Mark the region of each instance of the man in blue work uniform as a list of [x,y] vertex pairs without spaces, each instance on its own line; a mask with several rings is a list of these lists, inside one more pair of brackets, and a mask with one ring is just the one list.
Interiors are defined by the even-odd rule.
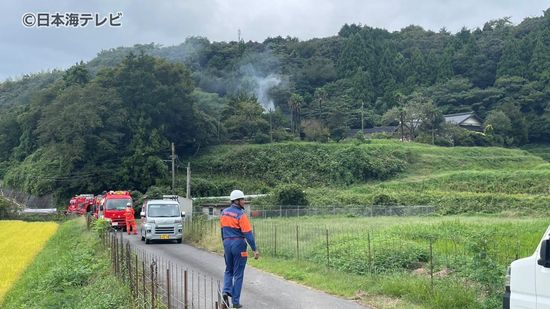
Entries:
[[247,249],[247,241],[253,251],[255,260],[259,257],[251,227],[248,217],[244,211],[245,201],[243,192],[239,190],[235,190],[230,193],[231,206],[223,210],[220,217],[221,232],[223,241],[225,261],[226,267],[224,275],[223,297],[225,304],[228,304],[228,297],[232,297],[233,308],[241,308],[240,297],[248,254]]

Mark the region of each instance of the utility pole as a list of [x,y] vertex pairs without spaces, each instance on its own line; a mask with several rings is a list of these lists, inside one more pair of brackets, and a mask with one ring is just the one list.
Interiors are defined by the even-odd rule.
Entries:
[[404,127],[403,129],[404,123],[403,125],[404,119],[404,112],[403,108],[400,107],[399,111],[400,115],[400,123],[401,139],[402,143],[404,140]]
[[187,177],[186,194],[186,198],[189,199],[191,198],[190,189],[191,191],[191,175],[190,162],[188,162],[187,171]]
[[270,142],[273,143],[273,137],[272,120],[272,114],[273,110],[271,108],[268,110],[269,114],[270,131]]
[[172,194],[176,193],[175,192],[175,161],[176,157],[175,152],[175,146],[173,142],[171,144],[171,149],[172,153],[171,157],[172,163]]
[[361,104],[362,104],[361,107],[361,133],[364,134],[364,101],[362,101]]

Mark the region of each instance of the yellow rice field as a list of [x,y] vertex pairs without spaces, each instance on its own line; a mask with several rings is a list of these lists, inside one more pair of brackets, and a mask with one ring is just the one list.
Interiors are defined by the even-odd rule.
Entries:
[[48,222],[34,222],[12,221],[0,221],[0,305],[6,293],[17,280],[34,258],[42,249],[48,240],[56,231],[58,227],[58,223]]

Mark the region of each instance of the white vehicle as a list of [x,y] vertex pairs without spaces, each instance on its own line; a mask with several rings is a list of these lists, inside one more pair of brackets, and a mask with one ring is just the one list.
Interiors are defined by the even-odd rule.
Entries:
[[154,240],[175,240],[179,243],[181,243],[183,238],[183,228],[185,213],[180,210],[180,206],[178,202],[174,200],[146,200],[143,205],[142,210],[140,214],[141,218],[141,223],[140,230],[141,240],[148,244]]
[[519,308],[540,309],[550,309],[550,225],[542,238],[537,248],[532,256],[514,261],[508,269],[506,281],[506,291],[503,301],[503,308],[507,309],[510,308],[515,309]]

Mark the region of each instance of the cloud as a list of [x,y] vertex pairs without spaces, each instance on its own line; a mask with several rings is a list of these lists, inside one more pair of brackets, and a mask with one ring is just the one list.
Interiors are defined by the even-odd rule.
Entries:
[[[464,26],[468,28],[482,27],[486,21],[511,15],[513,23],[519,23],[525,17],[541,15],[548,6],[547,0],[488,0],[484,1],[464,0],[426,0],[422,1],[392,0],[367,1],[351,0],[198,0],[89,0],[85,1],[71,0],[27,0],[23,1],[1,1],[0,8],[4,16],[0,21],[0,58],[0,80],[14,76],[56,68],[65,68],[81,60],[90,60],[103,49],[153,42],[165,45],[177,45],[190,36],[203,36],[215,41],[236,41],[239,28],[245,40],[262,41],[268,37],[289,35],[304,40],[316,37],[334,36],[344,23],[356,23],[396,31],[411,24],[419,25],[426,29],[437,31],[444,26],[454,33]],[[123,11],[122,28],[103,27],[99,28],[64,29],[24,28],[21,23],[21,16],[27,12],[77,12],[106,14]]]

